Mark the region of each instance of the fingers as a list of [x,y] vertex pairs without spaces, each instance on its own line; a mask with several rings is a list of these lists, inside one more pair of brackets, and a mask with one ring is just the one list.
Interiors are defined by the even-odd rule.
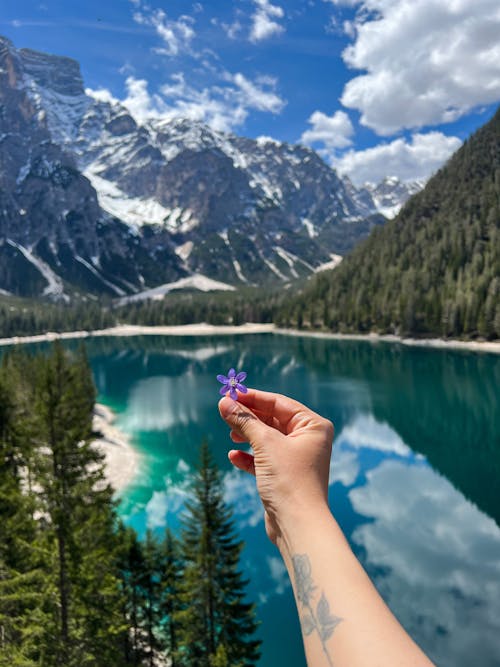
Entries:
[[226,397],[219,401],[219,409],[221,416],[231,428],[233,434],[243,439],[242,442],[247,441],[253,444],[258,444],[274,433],[274,429],[263,422],[249,409],[238,402]]
[[233,465],[239,469],[249,473],[255,476],[254,456],[240,450],[232,450],[228,452],[228,457],[230,461]]
[[238,394],[238,403],[247,407],[260,415],[265,415],[270,416],[278,422],[280,430],[285,433],[289,432],[289,425],[299,417],[322,419],[321,417],[304,405],[284,395],[252,389],[249,389],[248,394]]
[[239,435],[235,431],[231,430],[229,435],[231,439],[234,443],[241,444],[247,441],[245,438]]

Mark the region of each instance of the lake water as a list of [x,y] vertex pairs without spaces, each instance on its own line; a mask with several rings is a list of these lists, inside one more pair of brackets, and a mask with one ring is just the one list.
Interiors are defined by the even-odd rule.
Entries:
[[88,349],[101,401],[117,411],[117,425],[131,436],[132,442],[143,455],[139,474],[122,495],[120,511],[125,520],[143,535],[146,525],[161,532],[167,524],[176,530],[186,494],[187,476],[197,460],[200,441],[207,439],[218,464],[224,471],[227,501],[233,505],[238,527],[246,544],[241,563],[250,581],[247,594],[257,603],[263,647],[259,667],[304,667],[305,661],[291,588],[278,552],[266,539],[261,506],[251,477],[232,469],[226,458],[232,443],[217,410],[219,384],[214,377],[232,367],[248,371],[248,386],[288,394],[335,422],[336,434],[331,466],[330,505],[357,555],[399,620],[436,663],[443,667],[500,666],[500,357],[493,355],[413,348],[395,345],[267,335],[229,337],[148,337],[89,341]]

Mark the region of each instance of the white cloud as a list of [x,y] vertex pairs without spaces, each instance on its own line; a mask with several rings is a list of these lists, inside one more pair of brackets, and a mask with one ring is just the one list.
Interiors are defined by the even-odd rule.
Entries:
[[[161,118],[167,120],[180,117],[203,122],[220,131],[229,131],[243,124],[248,116],[250,109],[275,114],[281,111],[285,103],[275,91],[276,83],[274,79],[263,77],[251,81],[240,73],[232,74],[225,72],[220,74],[222,84],[199,89],[190,86],[182,73],[172,75],[170,83],[162,85],[158,93],[149,94],[147,80],[128,77],[126,81],[127,95],[122,102],[138,122],[143,122],[149,118]],[[101,98],[105,96],[104,91],[97,91]]]
[[137,79],[130,75],[126,80],[127,96],[122,102],[137,121],[142,122],[148,118],[160,116],[167,112],[167,106],[162,98],[157,95],[150,95],[148,91],[148,82],[143,79]]
[[354,132],[354,129],[348,115],[343,111],[336,111],[332,116],[328,116],[320,111],[315,111],[310,117],[308,121],[312,127],[304,132],[301,137],[300,141],[307,145],[311,145],[315,143],[322,143],[329,150],[337,148],[344,148],[352,144],[351,138]]
[[134,20],[141,25],[145,25],[153,27],[165,45],[161,48],[155,49],[156,53],[173,57],[178,55],[182,52],[189,51],[191,42],[195,36],[195,32],[192,26],[194,22],[192,18],[184,15],[175,20],[168,19],[167,15],[163,10],[157,9],[149,12],[139,11],[134,13]]
[[367,485],[350,490],[349,496],[355,511],[375,519],[356,528],[352,538],[366,550],[368,564],[380,573],[375,580],[377,587],[410,634],[418,636],[423,647],[438,665],[494,664],[498,654],[498,620],[500,616],[500,530],[493,520],[481,512],[463,497],[448,481],[426,466],[408,466],[401,462],[387,461],[367,473]]
[[431,132],[426,134],[414,134],[409,141],[402,138],[367,149],[360,151],[351,150],[338,157],[330,153],[327,157],[332,165],[341,173],[347,175],[357,186],[367,182],[378,183],[387,175],[396,176],[402,181],[426,180],[461,146],[461,140],[453,136],[447,136],[439,132]]
[[447,2],[439,0],[368,0],[358,3],[341,0],[333,4],[356,4],[360,5],[355,27],[355,41],[343,53],[344,63],[355,69],[365,70],[365,74],[357,75],[346,84],[341,99],[344,106],[360,110],[362,123],[382,135],[389,135],[403,128],[417,128],[427,125],[453,121],[479,105],[495,103],[500,99],[500,7],[498,0],[455,0]]
[[[207,49],[195,50],[191,44],[196,36],[193,17],[184,14],[175,20],[170,19],[162,9],[155,9],[141,0],[130,0],[135,7],[134,20],[139,24],[153,27],[163,42],[163,46],[152,50],[157,54],[173,57],[185,55],[195,59],[203,70],[207,84],[203,87],[193,86],[188,71],[171,75],[170,80],[151,93],[147,79],[130,76],[126,79],[126,97],[122,102],[139,123],[152,118],[167,120],[181,117],[206,123],[215,130],[228,132],[242,126],[251,111],[279,114],[286,104],[277,92],[277,81],[272,77],[260,76],[251,79],[239,72],[232,73],[221,67],[217,54]],[[256,11],[253,17],[252,39],[258,40],[283,29],[271,19],[280,18],[285,14],[280,7],[270,4],[269,0],[252,0],[256,5]],[[230,25],[222,24],[214,18],[211,23],[222,28],[230,38],[235,38],[243,28],[238,19]],[[108,101],[107,91],[100,90],[93,92],[93,96]],[[204,8],[196,2],[192,10],[197,13]],[[265,16],[270,22],[266,29],[263,22]]]
[[242,24],[237,20],[229,24],[225,23],[221,23],[221,27],[226,34],[228,38],[233,40],[237,38],[240,33],[242,29]]
[[280,112],[283,108],[285,103],[275,92],[276,80],[269,77],[258,77],[254,83],[248,79],[242,73],[237,73],[228,78],[236,85],[239,92],[235,94],[235,98],[243,108],[251,108],[256,110],[269,112],[275,114]]
[[112,104],[119,103],[119,100],[114,97],[109,90],[104,88],[100,88],[95,90],[90,88],[86,88],[85,91],[86,95],[90,96],[97,101]]
[[276,146],[281,146],[282,144],[281,142],[269,136],[263,135],[256,137],[257,144],[260,146],[264,146],[267,144],[272,144]]
[[356,6],[360,4],[362,0],[324,0],[324,2],[326,2],[339,6],[345,6],[352,7]]
[[276,5],[271,4],[268,0],[254,0],[256,6],[256,10],[252,17],[252,25],[250,35],[250,41],[255,42],[261,41],[275,35],[282,33],[284,29],[282,25],[278,23],[275,19],[283,18],[284,12],[282,8]]

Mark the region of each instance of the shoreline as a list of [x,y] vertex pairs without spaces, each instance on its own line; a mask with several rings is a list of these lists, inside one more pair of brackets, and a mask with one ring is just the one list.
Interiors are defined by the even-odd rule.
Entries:
[[446,349],[455,349],[500,354],[500,341],[465,341],[454,339],[447,340],[438,338],[419,339],[415,338],[406,338],[389,334],[345,334],[330,332],[315,332],[290,329],[281,329],[272,324],[247,323],[242,325],[236,326],[211,325],[206,323],[198,323],[185,325],[164,326],[121,325],[106,329],[92,331],[52,332],[28,336],[17,336],[0,339],[0,346],[4,346],[61,340],[82,339],[107,336],[128,337],[146,335],[175,336],[239,335],[245,335],[267,333],[300,337],[308,337],[337,340],[351,340],[374,343],[398,343],[402,345]]
[[374,333],[366,334],[345,334],[330,332],[314,332],[275,328],[273,333],[283,335],[302,337],[309,337],[322,339],[341,340],[349,340],[367,342],[374,344],[381,343],[396,343],[408,346],[433,348],[442,349],[453,349],[500,354],[500,341],[464,341],[456,339],[450,339],[430,338],[426,339],[410,338],[405,338],[392,334],[378,334]]
[[106,480],[113,488],[116,495],[122,493],[136,476],[139,471],[140,463],[140,453],[130,444],[128,436],[113,425],[116,417],[112,410],[103,404],[96,403],[94,407],[93,426],[94,430],[102,435],[91,443],[105,456],[105,474]]

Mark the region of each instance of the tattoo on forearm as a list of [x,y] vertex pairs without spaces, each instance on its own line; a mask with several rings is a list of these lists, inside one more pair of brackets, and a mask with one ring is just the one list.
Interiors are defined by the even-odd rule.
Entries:
[[312,598],[313,594],[317,587],[313,583],[311,575],[311,566],[309,558],[306,554],[299,554],[292,557],[296,589],[296,593],[298,601],[303,608],[303,614],[299,609],[301,625],[305,635],[308,636],[316,630],[318,634],[326,657],[329,665],[333,667],[333,663],[326,644],[327,640],[332,636],[335,629],[342,619],[331,614],[329,603],[323,591],[314,611]]

